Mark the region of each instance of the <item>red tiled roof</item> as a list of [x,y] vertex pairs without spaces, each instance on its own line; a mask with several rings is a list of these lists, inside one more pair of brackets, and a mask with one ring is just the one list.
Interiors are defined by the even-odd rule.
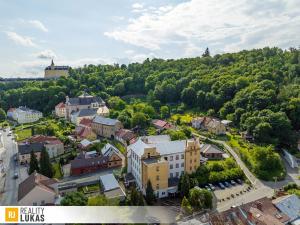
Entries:
[[153,121],[153,125],[154,125],[158,127],[164,128],[166,126],[167,122],[162,120],[155,120]]
[[125,129],[120,129],[120,130],[116,132],[116,136],[123,139],[123,140],[128,141],[129,141],[135,138],[136,136],[131,130]]
[[40,143],[47,142],[60,141],[57,137],[53,136],[37,135],[35,135],[28,139],[28,141],[32,143],[36,143],[38,142]]
[[59,103],[59,104],[54,107],[56,108],[65,108],[65,104],[62,102]]
[[79,125],[82,126],[91,127],[92,121],[92,119],[84,118],[80,121]]

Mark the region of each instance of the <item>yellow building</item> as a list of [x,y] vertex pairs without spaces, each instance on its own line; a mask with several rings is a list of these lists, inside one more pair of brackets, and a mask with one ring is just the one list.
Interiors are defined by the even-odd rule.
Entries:
[[168,197],[171,194],[176,193],[180,175],[184,173],[193,173],[200,165],[200,144],[198,139],[171,141],[169,135],[160,135],[158,136],[148,136],[139,138],[135,143],[128,146],[127,151],[128,152],[127,159],[128,173],[131,173],[135,179],[138,188],[145,194],[148,180],[150,180],[153,188],[158,198]]
[[46,67],[45,69],[44,78],[47,79],[58,78],[63,76],[66,77],[69,75],[69,66],[55,66],[53,61],[52,59],[51,65]]

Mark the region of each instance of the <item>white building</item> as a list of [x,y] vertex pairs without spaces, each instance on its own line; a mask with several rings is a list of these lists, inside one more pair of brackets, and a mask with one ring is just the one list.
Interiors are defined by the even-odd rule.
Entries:
[[9,112],[8,117],[9,117],[16,121],[20,124],[36,122],[37,121],[44,116],[42,114],[40,111],[30,109],[26,107],[21,106],[21,107],[14,109],[10,109]]
[[[156,179],[161,181],[160,184],[164,182],[162,179],[167,179],[167,186],[163,190],[160,185],[156,192],[158,198],[167,197],[169,193],[173,193],[177,191],[177,185],[180,175],[185,172],[189,173],[195,171],[200,164],[200,143],[196,140],[181,140],[171,141],[169,135],[161,135],[159,136],[152,136],[140,137],[135,143],[128,146],[127,151],[127,171],[132,174],[135,179],[137,185],[144,193],[145,187],[145,179],[142,177],[147,174],[148,178],[150,170],[147,172],[142,170],[145,168],[144,164],[152,164],[153,166],[158,165],[163,161],[167,161],[167,168],[163,171],[158,168],[157,169],[158,174]],[[151,156],[149,156],[154,153],[159,155],[159,159]],[[193,150],[193,154],[189,154],[191,149]],[[145,154],[148,154],[148,158],[145,159]],[[165,176],[162,174],[167,173]],[[146,153],[151,152],[153,153]]]

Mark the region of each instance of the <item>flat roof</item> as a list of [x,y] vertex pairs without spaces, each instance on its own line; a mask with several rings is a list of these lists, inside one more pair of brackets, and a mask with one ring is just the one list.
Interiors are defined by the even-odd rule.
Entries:
[[114,175],[112,174],[108,174],[100,176],[100,181],[103,186],[104,192],[110,191],[115,189],[120,188],[119,184]]

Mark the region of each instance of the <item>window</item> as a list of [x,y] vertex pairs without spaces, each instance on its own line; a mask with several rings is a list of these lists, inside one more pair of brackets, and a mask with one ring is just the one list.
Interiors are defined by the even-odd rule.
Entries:
[[179,160],[179,155],[176,155],[176,160]]
[[162,195],[165,195],[165,192],[162,192]]
[[159,170],[159,166],[157,166],[156,169],[157,173]]
[[192,163],[192,159],[190,159],[190,163]]
[[170,169],[173,169],[173,164],[170,164]]
[[176,168],[179,168],[179,163],[176,163]]
[[148,153],[148,158],[150,158],[150,153]]
[[181,167],[184,167],[184,163],[181,163]]
[[194,159],[194,162],[196,162],[196,159]]
[[170,173],[170,177],[173,178],[173,173]]
[[156,187],[157,190],[159,190],[159,184],[157,184]]
[[157,175],[156,178],[157,182],[159,179],[159,175]]
[[176,177],[179,177],[179,172],[176,172]]
[[181,154],[181,159],[184,159],[184,154]]
[[192,152],[190,152],[191,157],[192,156]]
[[170,161],[173,161],[173,156],[170,156]]
[[198,153],[195,151],[194,154],[195,155]]
[[42,200],[41,203],[41,205],[45,205],[45,200]]

